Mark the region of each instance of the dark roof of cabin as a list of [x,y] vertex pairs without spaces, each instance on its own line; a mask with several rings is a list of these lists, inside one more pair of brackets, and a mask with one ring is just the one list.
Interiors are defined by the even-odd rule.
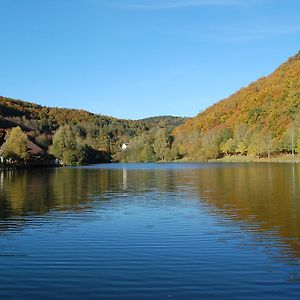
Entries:
[[28,152],[32,155],[38,155],[45,154],[45,151],[37,145],[31,141],[27,138],[26,141]]
[[[27,149],[30,155],[40,155],[45,154],[45,151],[37,145],[31,141],[27,138],[26,141]],[[0,155],[2,155],[3,151],[3,147],[1,147],[0,150]]]

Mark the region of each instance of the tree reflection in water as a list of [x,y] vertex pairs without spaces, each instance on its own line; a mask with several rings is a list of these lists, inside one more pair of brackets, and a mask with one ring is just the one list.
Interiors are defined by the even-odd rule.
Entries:
[[[242,221],[253,226],[258,231],[272,232],[291,248],[299,258],[300,255],[300,166],[293,164],[221,164],[217,165],[201,164],[168,164],[165,169],[163,165],[138,166],[134,167],[110,165],[106,167],[80,168],[37,169],[10,171],[0,171],[0,230],[9,230],[6,220],[30,214],[44,215],[50,210],[68,211],[74,209],[86,210],[91,201],[101,201],[113,199],[116,195],[146,193],[154,190],[169,193],[187,193],[193,196],[197,195],[200,201],[210,204],[215,213],[226,215],[232,219]],[[26,218],[15,220],[17,226],[26,224]]]

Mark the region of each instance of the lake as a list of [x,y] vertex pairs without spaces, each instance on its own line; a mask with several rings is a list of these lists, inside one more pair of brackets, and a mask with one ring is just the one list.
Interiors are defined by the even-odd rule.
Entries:
[[257,163],[231,164],[162,163],[158,164],[106,164],[85,167],[0,171],[0,299],[220,299],[297,299],[300,294],[300,164]]

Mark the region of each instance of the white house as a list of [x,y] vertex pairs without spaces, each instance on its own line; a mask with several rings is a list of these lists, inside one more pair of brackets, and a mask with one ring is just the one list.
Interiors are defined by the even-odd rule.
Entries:
[[0,149],[0,163],[4,163],[4,157],[2,156],[3,150],[1,146]]
[[123,143],[121,148],[123,149],[121,150],[126,150],[128,147],[128,143]]

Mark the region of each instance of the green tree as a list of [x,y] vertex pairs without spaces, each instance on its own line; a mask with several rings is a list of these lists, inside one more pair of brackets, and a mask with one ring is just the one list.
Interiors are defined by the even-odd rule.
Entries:
[[157,159],[154,152],[152,145],[153,139],[152,135],[144,133],[131,139],[130,142],[129,146],[125,151],[121,151],[120,158],[119,160],[125,162],[147,162],[154,161]]
[[153,147],[154,150],[158,159],[161,160],[165,160],[166,157],[171,146],[171,138],[166,129],[164,128],[160,128],[156,133],[154,138]]
[[64,125],[59,128],[53,137],[53,143],[50,149],[50,153],[60,160],[63,165],[72,165],[83,162],[85,158],[85,151],[86,147],[81,141],[75,134],[72,129],[69,125]]
[[29,154],[27,150],[27,146],[26,141],[27,137],[20,127],[15,127],[10,130],[5,138],[6,142],[3,145],[3,156],[7,159],[12,159],[18,162],[26,161],[29,157]]
[[143,147],[141,153],[141,155],[140,160],[144,162],[149,162],[157,160],[152,146],[150,143],[146,142]]

